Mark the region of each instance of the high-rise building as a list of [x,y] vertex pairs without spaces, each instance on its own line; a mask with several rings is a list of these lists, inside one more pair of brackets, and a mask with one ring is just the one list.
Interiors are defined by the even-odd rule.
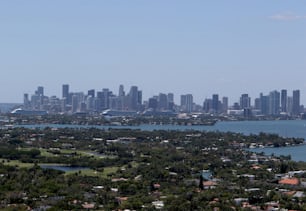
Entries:
[[27,109],[30,107],[29,95],[26,93],[24,95],[24,108]]
[[123,85],[120,85],[119,88],[118,96],[121,97],[125,96],[124,87]]
[[240,108],[243,109],[250,108],[251,106],[250,101],[251,103],[251,98],[247,95],[249,94],[242,94],[240,98]]
[[219,113],[219,95],[217,94],[213,94],[212,97],[212,107],[213,113]]
[[167,99],[168,103],[174,103],[174,94],[172,93],[168,93],[167,95]]
[[37,88],[37,95],[42,96],[44,96],[44,87],[40,86]]
[[280,94],[279,92],[275,90],[275,91],[270,92],[269,97],[269,114],[272,115],[279,115],[280,113]]
[[287,90],[283,89],[282,91],[281,89],[281,112],[288,112],[287,107],[287,97],[288,99],[287,94]]
[[168,108],[166,109],[170,110],[174,110],[174,105],[175,107],[174,100],[174,94],[172,93],[168,93],[167,96]]
[[167,95],[163,93],[160,93],[158,97],[158,106],[159,110],[167,110],[168,108],[168,102]]
[[222,112],[226,114],[228,109],[228,97],[223,97],[222,100]]
[[140,90],[138,90],[137,104],[139,104],[136,106],[142,105],[142,91]]
[[148,103],[148,107],[149,109],[153,109],[155,111],[157,109],[158,105],[158,100],[157,99],[152,97],[153,98],[149,98]]
[[138,96],[139,98],[138,87],[136,86],[131,86],[128,98],[129,98],[129,100],[128,109],[131,110],[135,111],[138,110],[138,102],[139,104]]
[[181,107],[182,111],[187,112],[189,113],[193,111],[193,95],[191,94],[187,94],[185,95],[181,95]]
[[95,90],[93,89],[89,90],[88,89],[88,94],[87,95],[92,97],[93,99],[95,96]]
[[300,90],[294,90],[293,93],[293,97],[292,95],[293,100],[292,109],[292,114],[295,115],[299,115],[300,113]]
[[255,98],[254,102],[254,106],[255,110],[260,110],[261,108],[261,103],[260,98]]
[[79,96],[77,95],[73,95],[72,98],[72,113],[74,113],[78,111],[79,107]]
[[64,84],[63,86],[62,84],[62,98],[64,98],[68,99],[69,93],[69,85],[68,84]]
[[269,96],[264,96],[261,92],[260,97],[260,105],[261,109],[260,107],[261,113],[263,115],[269,115]]
[[203,109],[205,113],[210,113],[212,109],[212,99],[205,99],[203,103]]

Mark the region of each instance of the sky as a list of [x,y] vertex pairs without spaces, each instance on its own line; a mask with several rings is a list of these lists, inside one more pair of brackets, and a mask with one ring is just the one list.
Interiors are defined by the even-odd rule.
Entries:
[[195,103],[202,104],[205,98],[209,98],[216,93],[221,96],[228,96],[231,103],[238,101],[241,93],[247,93],[253,98],[258,97],[260,92],[267,94],[273,90],[287,89],[290,96],[295,89],[301,89],[301,102],[306,104],[306,1],[296,0],[258,0],[254,1],[236,0],[183,0],[54,0],[50,1],[34,0],[2,0],[0,4],[0,102],[22,102],[24,93],[33,94],[38,86],[44,86],[46,96],[55,95],[61,97],[61,84],[69,84],[71,91],[86,91],[93,88],[98,91],[108,87],[117,95],[119,86],[123,84],[127,93],[131,85],[137,85],[143,92],[143,99],[162,93],[174,92],[177,104],[181,94],[193,94]]

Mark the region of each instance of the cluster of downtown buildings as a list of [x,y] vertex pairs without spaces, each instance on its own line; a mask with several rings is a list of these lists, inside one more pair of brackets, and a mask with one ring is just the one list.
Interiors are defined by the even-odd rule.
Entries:
[[224,97],[220,98],[218,94],[213,94],[211,98],[204,100],[203,105],[198,105],[194,103],[192,94],[180,95],[180,105],[174,104],[174,93],[162,93],[151,97],[147,100],[143,102],[142,95],[142,91],[136,86],[131,86],[128,92],[124,91],[124,86],[120,85],[117,95],[107,88],[100,91],[90,90],[86,93],[82,92],[71,92],[67,83],[62,86],[62,97],[51,96],[49,97],[44,95],[44,87],[39,86],[33,95],[24,94],[24,99],[23,108],[15,111],[18,113],[25,113],[29,114],[33,113],[58,113],[73,114],[77,113],[100,114],[122,116],[138,114],[159,115],[172,115],[180,113],[190,113],[194,112],[218,115],[239,115],[247,117],[256,115],[273,116],[287,115],[288,116],[298,116],[304,112],[304,108],[300,103],[300,91],[295,89],[290,97],[286,90],[276,91],[272,91],[267,95],[260,94],[259,97],[254,100],[254,104],[251,104],[251,97],[247,94],[242,94],[239,101],[230,106],[228,97]]

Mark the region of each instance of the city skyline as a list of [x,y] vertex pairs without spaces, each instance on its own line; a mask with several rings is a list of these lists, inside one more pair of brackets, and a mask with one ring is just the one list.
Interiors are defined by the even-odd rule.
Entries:
[[277,90],[273,90],[268,93],[259,93],[259,96],[252,99],[251,96],[245,93],[241,94],[239,101],[235,101],[230,105],[228,96],[222,96],[217,93],[211,95],[211,98],[205,98],[202,105],[194,102],[192,94],[180,94],[180,102],[175,102],[173,93],[161,93],[151,96],[147,99],[143,99],[143,91],[137,86],[131,86],[129,90],[125,90],[124,85],[120,84],[118,88],[117,92],[108,88],[104,88],[101,90],[90,89],[86,91],[77,91],[70,89],[69,84],[63,84],[61,96],[54,95],[50,96],[45,95],[45,90],[43,86],[39,86],[32,94],[24,93],[23,98],[23,104],[22,109],[18,109],[12,112],[18,112],[46,114],[44,112],[57,113],[67,113],[71,114],[81,112],[95,115],[102,112],[106,114],[109,112],[119,115],[133,115],[139,112],[148,115],[156,114],[169,115],[173,115],[176,113],[190,113],[194,112],[207,113],[219,115],[228,115],[226,114],[248,117],[255,115],[274,116],[287,115],[297,117],[306,112],[304,106],[301,102],[301,94],[300,90],[293,90],[291,95],[287,89]]
[[[25,2],[21,1],[0,1],[0,17],[2,45],[0,51],[1,60],[0,95],[0,102],[22,103],[22,93],[30,93],[39,85],[46,87],[46,96],[56,95],[60,96],[62,84],[68,83],[76,92],[93,88],[97,90],[107,87],[111,90],[117,90],[117,84],[123,84],[127,87],[137,84],[144,92],[144,99],[159,93],[173,92],[177,103],[181,94],[193,94],[193,101],[201,105],[205,98],[210,98],[212,94],[217,93],[221,96],[229,96],[230,104],[239,100],[241,93],[247,93],[254,99],[260,92],[268,94],[272,90],[288,89],[288,93],[298,89],[303,94],[306,90],[304,79],[306,66],[306,11],[306,1],[264,1],[246,2],[242,0],[232,1],[167,1],[157,0],[153,2],[141,1],[91,1],[87,2],[75,0],[44,2],[30,1]],[[301,94],[301,104],[306,104],[306,98]]]

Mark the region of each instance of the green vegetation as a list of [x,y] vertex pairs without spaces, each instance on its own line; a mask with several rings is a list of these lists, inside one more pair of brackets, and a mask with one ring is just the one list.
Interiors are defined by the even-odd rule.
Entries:
[[[69,210],[86,209],[109,210],[127,209],[142,210],[153,210],[158,209],[171,210],[234,210],[267,209],[272,202],[277,203],[277,207],[289,209],[306,210],[306,198],[304,194],[305,188],[302,184],[306,179],[306,163],[290,161],[290,157],[283,156],[279,157],[253,153],[244,149],[247,147],[257,145],[272,146],[276,147],[300,144],[304,140],[292,138],[283,138],[276,135],[263,134],[246,136],[241,134],[213,132],[183,131],[159,131],[119,130],[101,130],[93,128],[33,129],[16,128],[0,130],[0,208],[8,210],[46,209],[51,210]],[[65,172],[47,168],[40,168],[41,164],[52,166],[86,167],[86,169]],[[282,177],[290,176],[298,179],[299,183],[295,185],[278,184]],[[299,173],[289,173],[295,170]]]

